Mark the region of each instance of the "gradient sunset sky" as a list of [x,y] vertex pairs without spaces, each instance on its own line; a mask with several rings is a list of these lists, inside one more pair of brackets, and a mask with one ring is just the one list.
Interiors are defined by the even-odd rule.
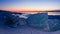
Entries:
[[60,0],[0,0],[0,9],[9,10],[51,10],[60,9]]
[[60,10],[60,0],[0,0],[0,10],[8,10],[17,11],[21,10],[19,11],[35,11],[35,10],[39,11],[52,10]]

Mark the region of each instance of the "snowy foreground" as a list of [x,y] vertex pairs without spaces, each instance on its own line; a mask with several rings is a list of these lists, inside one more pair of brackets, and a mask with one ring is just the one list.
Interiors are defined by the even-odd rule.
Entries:
[[26,26],[23,26],[19,27],[19,26],[15,28],[11,28],[7,27],[9,28],[2,26],[4,27],[0,27],[0,34],[60,34],[60,31],[50,32],[43,32],[37,29]]

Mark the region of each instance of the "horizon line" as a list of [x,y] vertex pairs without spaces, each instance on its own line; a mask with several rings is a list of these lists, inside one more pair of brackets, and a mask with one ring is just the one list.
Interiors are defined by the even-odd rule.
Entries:
[[34,11],[30,10],[26,11],[27,10],[23,11],[19,10],[15,11],[11,10],[0,10],[1,11],[7,11],[18,12],[60,12],[60,10],[48,10],[42,11],[40,10],[41,11],[33,10]]

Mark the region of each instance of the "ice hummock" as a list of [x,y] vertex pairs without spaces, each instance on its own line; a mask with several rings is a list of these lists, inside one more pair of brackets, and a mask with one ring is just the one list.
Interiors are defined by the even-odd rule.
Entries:
[[48,21],[46,20],[48,20],[48,16],[47,12],[43,13],[45,12],[41,13],[39,13],[31,15],[27,20],[27,22],[29,26],[37,28],[43,31],[49,31]]

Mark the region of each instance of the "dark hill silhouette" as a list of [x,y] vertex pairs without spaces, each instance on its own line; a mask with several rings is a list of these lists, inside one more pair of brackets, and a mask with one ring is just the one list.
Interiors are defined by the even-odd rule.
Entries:
[[9,13],[13,14],[11,13],[17,14],[21,14],[23,13],[12,12],[12,11],[0,10],[0,13]]
[[51,11],[47,11],[50,12],[60,12],[60,10],[49,10]]

